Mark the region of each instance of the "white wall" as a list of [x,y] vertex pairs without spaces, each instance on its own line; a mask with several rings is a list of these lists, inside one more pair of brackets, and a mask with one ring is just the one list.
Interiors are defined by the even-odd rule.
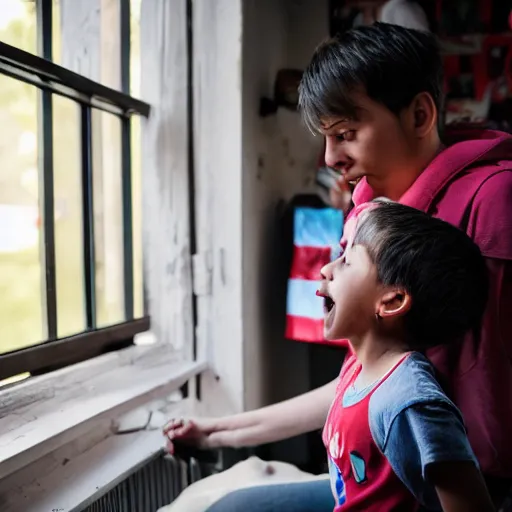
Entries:
[[243,6],[242,112],[243,183],[243,255],[242,259],[243,291],[245,409],[250,409],[298,394],[309,389],[308,346],[283,339],[284,323],[283,307],[284,291],[277,286],[276,261],[280,247],[277,239],[278,205],[283,200],[287,200],[297,193],[314,190],[314,173],[321,145],[320,137],[313,137],[303,125],[299,113],[279,109],[276,115],[261,119],[258,114],[261,96],[273,97],[274,80],[278,70],[284,68],[304,69],[317,45],[328,36],[328,0],[244,0]]
[[241,123],[242,119],[241,102],[242,0],[195,0],[193,5],[194,97],[194,157],[197,240],[197,254],[194,275],[196,283],[203,281],[198,298],[198,332],[199,358],[207,357],[214,371],[202,377],[203,414],[218,415],[243,411],[243,372],[242,253],[241,242],[243,199],[242,194]]
[[194,4],[194,106],[195,180],[199,263],[209,260],[212,271],[211,287],[199,295],[199,322],[198,335],[201,355],[207,354],[214,372],[202,381],[204,413],[216,415],[250,409],[298,394],[309,388],[308,346],[284,340],[284,299],[274,285],[278,244],[275,239],[278,220],[277,209],[281,201],[290,199],[296,193],[313,189],[314,173],[321,143],[304,128],[298,113],[280,109],[277,114],[263,119],[258,116],[261,96],[272,97],[276,72],[282,68],[293,67],[304,69],[316,45],[328,35],[327,0],[197,0]]

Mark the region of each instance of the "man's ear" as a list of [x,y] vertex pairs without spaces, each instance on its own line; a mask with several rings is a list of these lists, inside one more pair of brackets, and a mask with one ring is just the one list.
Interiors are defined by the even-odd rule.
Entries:
[[406,291],[402,289],[394,289],[384,293],[377,306],[376,314],[381,318],[390,318],[404,315],[411,309],[412,301],[410,294]]
[[410,105],[406,110],[406,113],[409,124],[417,137],[422,138],[429,134],[437,127],[438,113],[435,103],[431,95],[426,92],[421,92],[415,96]]

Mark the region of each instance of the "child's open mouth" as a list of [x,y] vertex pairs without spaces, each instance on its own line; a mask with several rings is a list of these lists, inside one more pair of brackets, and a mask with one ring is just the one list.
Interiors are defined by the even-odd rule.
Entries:
[[317,296],[323,298],[324,302],[324,314],[327,315],[332,311],[335,305],[334,301],[332,299],[325,290],[318,290],[316,293]]
[[334,321],[335,313],[335,303],[333,299],[329,296],[327,291],[325,288],[321,289],[316,292],[316,295],[323,298],[324,303],[323,307],[324,313],[324,329],[330,330]]
[[328,296],[324,296],[324,312],[325,314],[329,314],[331,312],[335,305],[333,300]]

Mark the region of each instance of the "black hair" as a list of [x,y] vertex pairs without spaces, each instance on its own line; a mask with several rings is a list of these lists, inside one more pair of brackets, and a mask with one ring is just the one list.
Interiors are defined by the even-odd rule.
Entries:
[[469,331],[477,331],[480,327],[488,296],[488,277],[485,261],[477,245],[462,231],[444,221],[432,217],[421,211],[397,203],[376,201],[376,207],[362,213],[357,225],[353,244],[364,246],[377,269],[379,281],[384,285],[402,287],[410,294],[412,301],[411,309],[404,315],[404,327],[410,349],[423,350],[436,345],[458,341]]
[[358,109],[352,94],[357,91],[366,93],[371,99],[384,105],[392,112],[397,115],[410,104],[416,95],[422,92],[429,93],[435,103],[440,119],[443,100],[443,79],[442,62],[436,37],[429,33],[384,23],[376,23],[370,26],[359,27],[345,32],[325,42],[318,47],[303,75],[299,89],[299,106],[308,127],[313,131],[318,130],[323,118],[334,117],[358,118]]

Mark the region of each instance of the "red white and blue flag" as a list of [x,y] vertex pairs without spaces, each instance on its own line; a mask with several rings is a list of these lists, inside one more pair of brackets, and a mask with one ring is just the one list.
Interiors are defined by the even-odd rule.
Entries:
[[316,296],[321,268],[339,254],[340,250],[339,244],[343,230],[343,212],[329,207],[323,208],[295,207],[293,218],[293,258],[288,282],[287,299],[286,339],[308,342],[324,343],[323,328],[323,298]]

